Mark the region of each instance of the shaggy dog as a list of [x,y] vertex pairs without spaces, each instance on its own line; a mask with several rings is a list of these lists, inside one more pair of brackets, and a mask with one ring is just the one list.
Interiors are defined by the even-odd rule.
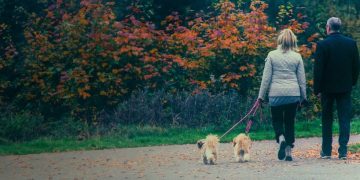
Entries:
[[209,134],[206,138],[207,139],[202,139],[197,142],[197,145],[198,147],[201,151],[201,156],[203,160],[203,163],[206,164],[214,165],[216,163],[217,157],[218,148],[219,144],[219,140],[218,136]]
[[234,138],[232,143],[233,145],[235,158],[237,162],[246,162],[250,160],[250,156],[251,140],[248,136],[242,133],[236,137]]

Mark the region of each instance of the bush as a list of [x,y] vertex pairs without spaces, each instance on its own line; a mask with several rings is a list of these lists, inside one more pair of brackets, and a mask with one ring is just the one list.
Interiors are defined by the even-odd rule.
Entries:
[[[120,124],[134,124],[163,126],[183,126],[194,127],[213,126],[220,129],[227,128],[244,116],[246,112],[250,109],[255,100],[256,96],[252,97],[241,97],[237,92],[233,91],[226,93],[212,94],[206,90],[194,95],[188,92],[184,91],[173,94],[162,91],[149,92],[147,91],[137,91],[127,100],[119,104],[119,105],[111,117],[113,123]],[[265,110],[263,120],[269,119],[266,107]],[[257,115],[254,120],[258,122],[261,119]]]
[[[303,16],[295,16],[291,13],[293,9],[282,10],[281,23],[277,25],[270,24],[265,11],[269,5],[261,1],[252,1],[249,5],[248,11],[242,11],[243,7],[235,4],[230,1],[221,1],[215,4],[209,13],[196,15],[185,18],[176,13],[171,14],[160,23],[152,22],[142,18],[143,14],[131,13],[119,19],[114,12],[115,3],[101,0],[97,1],[82,0],[75,3],[68,3],[60,1],[44,10],[45,14],[32,14],[24,31],[26,43],[21,51],[24,55],[23,71],[19,72],[22,76],[19,80],[21,92],[16,97],[39,111],[46,116],[46,112],[55,112],[66,113],[70,111],[74,117],[87,123],[98,123],[97,114],[103,109],[108,110],[114,108],[137,89],[146,89],[159,90],[164,88],[171,92],[182,90],[199,91],[206,89],[218,93],[223,91],[235,90],[246,96],[259,82],[259,77],[267,53],[276,46],[275,39],[277,29],[290,28],[298,34],[304,33],[308,26]],[[311,47],[301,45],[299,50],[307,59],[311,53]],[[166,118],[157,112],[161,109],[155,109],[149,115],[157,119]],[[160,100],[148,103],[159,104]],[[204,97],[198,96],[199,101]],[[292,14],[288,17],[283,14]],[[196,117],[202,119],[208,117]]]
[[[306,60],[305,64],[313,64],[308,60],[314,48],[314,42],[318,36],[309,38],[305,32],[308,27],[305,17],[292,6],[280,7],[276,24],[269,21],[266,12],[268,5],[262,1],[253,1],[244,4],[240,3],[236,4],[231,1],[218,1],[205,13],[197,13],[189,17],[183,17],[177,13],[173,13],[160,22],[153,22],[144,16],[138,8],[134,7],[128,8],[129,13],[116,17],[116,3],[104,0],[92,1],[86,0],[52,2],[42,13],[29,13],[23,32],[25,42],[17,50],[9,37],[2,35],[11,31],[6,24],[0,23],[0,40],[4,40],[0,58],[0,112],[10,104],[14,104],[15,112],[25,109],[41,114],[41,116],[34,115],[28,120],[20,113],[2,119],[4,125],[9,126],[11,130],[2,130],[3,136],[13,139],[33,138],[40,134],[54,136],[73,135],[82,130],[88,135],[94,132],[101,133],[119,124],[145,124],[198,127],[210,125],[220,128],[227,127],[242,117],[254,101],[249,95],[258,87],[266,54],[276,46],[275,39],[278,29],[289,28],[302,37],[300,51]],[[31,126],[43,128],[32,136],[21,135],[31,130]],[[108,113],[116,108],[114,115]],[[134,92],[138,89],[150,90]],[[15,125],[22,122],[24,125]]]
[[41,137],[52,137],[56,138],[73,137],[84,131],[84,126],[81,121],[76,120],[67,116],[61,117],[57,119],[45,119],[42,115],[36,114],[29,112],[22,112],[18,113],[10,113],[3,115],[0,119],[0,144],[7,143],[10,141],[23,141],[35,139]]
[[66,116],[64,117],[54,121],[47,124],[46,133],[45,131],[46,136],[50,136],[56,138],[72,137],[77,135],[84,130],[83,128],[83,124],[79,121],[75,119],[68,116]]
[[22,112],[24,113],[11,114],[3,116],[0,119],[0,138],[2,139],[6,139],[15,141],[28,140],[38,137],[44,132],[44,118],[41,116],[34,114],[33,114],[26,112]]

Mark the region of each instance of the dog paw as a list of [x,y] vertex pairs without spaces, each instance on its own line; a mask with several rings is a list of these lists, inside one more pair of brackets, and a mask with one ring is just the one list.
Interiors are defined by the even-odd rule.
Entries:
[[206,166],[208,163],[207,158],[205,157],[203,157],[203,162]]
[[250,161],[250,155],[249,154],[245,154],[244,157],[244,161],[246,162]]

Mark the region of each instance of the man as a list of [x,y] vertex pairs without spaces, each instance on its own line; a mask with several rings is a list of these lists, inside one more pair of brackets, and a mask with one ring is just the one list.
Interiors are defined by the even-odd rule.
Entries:
[[352,88],[356,83],[358,78],[360,66],[358,49],[355,41],[345,36],[340,33],[341,21],[338,17],[332,17],[327,22],[326,29],[328,37],[325,39],[317,43],[317,47],[315,55],[314,76],[314,93],[321,99],[322,111],[322,150],[320,154],[323,159],[331,159],[332,143],[333,104],[336,102],[339,121],[340,132],[339,141],[339,159],[347,159],[347,145],[349,140],[350,132],[351,106],[351,94]]

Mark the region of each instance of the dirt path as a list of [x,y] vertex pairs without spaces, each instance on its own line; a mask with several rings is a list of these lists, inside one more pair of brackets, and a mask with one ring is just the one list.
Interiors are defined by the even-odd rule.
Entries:
[[[14,156],[0,156],[0,179],[95,179],[196,179],[311,179],[360,179],[360,161],[357,157],[353,157],[346,161],[337,160],[335,156],[330,160],[316,159],[319,150],[320,138],[311,138],[309,139],[297,139],[295,146],[295,158],[293,162],[287,162],[276,160],[276,154],[277,144],[272,141],[258,141],[253,144],[252,153],[252,161],[247,163],[235,163],[232,154],[232,148],[230,144],[221,144],[220,149],[220,156],[217,165],[211,166],[203,165],[200,160],[200,156],[196,148],[195,144],[185,145],[160,146],[139,148],[132,148],[56,153],[47,153],[30,155]],[[360,135],[351,137],[351,143],[360,142]],[[334,142],[337,142],[337,138],[334,138]]]

